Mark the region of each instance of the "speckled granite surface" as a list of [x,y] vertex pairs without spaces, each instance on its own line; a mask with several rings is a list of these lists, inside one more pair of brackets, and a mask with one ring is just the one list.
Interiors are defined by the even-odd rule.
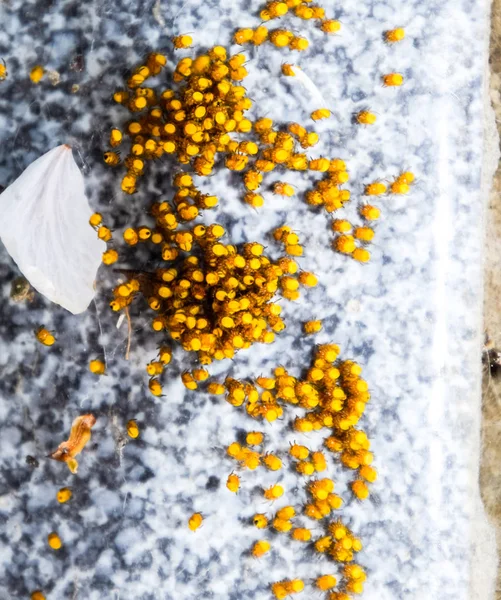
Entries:
[[[472,521],[477,505],[479,334],[480,309],[482,110],[487,8],[482,2],[371,3],[350,1],[323,4],[343,25],[342,35],[328,39],[310,24],[293,22],[311,40],[311,50],[293,58],[321,88],[335,117],[316,126],[323,141],[311,155],[339,156],[347,160],[353,201],[343,215],[353,219],[365,183],[411,169],[418,179],[409,198],[384,197],[371,264],[362,267],[330,251],[329,217],[308,208],[299,198],[280,200],[265,192],[266,207],[257,212],[241,204],[234,179],[226,172],[218,173],[206,186],[221,198],[220,208],[204,217],[226,225],[234,242],[266,239],[271,253],[279,256],[268,231],[285,220],[299,231],[307,249],[300,267],[317,273],[322,284],[295,304],[283,304],[288,327],[276,344],[240,354],[234,362],[220,364],[212,372],[242,376],[264,373],[278,362],[294,369],[308,361],[315,342],[336,341],[344,354],[362,363],[373,397],[363,422],[372,439],[380,476],[371,501],[358,505],[347,492],[348,473],[331,461],[328,467],[347,503],[343,515],[366,544],[359,560],[369,571],[365,599],[377,600],[467,599],[473,595],[472,548],[477,530]],[[269,599],[269,583],[282,578],[303,577],[307,583],[319,573],[336,572],[336,567],[280,536],[272,536],[272,554],[256,562],[246,552],[260,536],[246,521],[255,511],[270,511],[258,488],[279,480],[287,490],[283,503],[302,504],[306,495],[293,471],[244,473],[240,495],[231,495],[223,484],[234,465],[224,457],[224,446],[257,425],[222,400],[183,390],[178,374],[189,365],[179,350],[165,376],[166,396],[157,400],[148,393],[144,365],[154,354],[159,340],[152,338],[139,305],[132,313],[134,332],[130,361],[124,359],[127,333],[107,307],[110,272],[100,273],[96,303],[77,318],[38,297],[30,306],[9,300],[10,282],[18,272],[1,249],[0,392],[0,598],[28,598],[33,589],[42,589],[50,599]],[[89,3],[10,0],[1,5],[0,55],[8,62],[9,78],[0,86],[0,184],[7,185],[36,157],[59,143],[70,143],[84,168],[91,202],[114,228],[147,221],[145,210],[151,199],[171,193],[163,164],[158,162],[136,196],[123,199],[117,174],[100,163],[110,125],[124,122],[126,115],[108,100],[128,69],[152,48],[170,51],[169,36],[191,31],[200,49],[217,42],[227,44],[234,26],[256,26],[258,3],[216,2],[103,2]],[[306,121],[313,104],[303,87],[280,77],[280,66],[288,54],[265,45],[249,53],[247,88],[260,113],[281,121]],[[75,416],[92,411],[98,419],[90,446],[83,452],[77,477],[45,457],[64,439]],[[323,436],[294,434],[288,426],[294,415],[290,410],[284,422],[265,426],[269,449],[284,453],[293,438],[318,447]],[[46,78],[36,87],[28,79],[29,69],[38,62],[60,74],[57,86]],[[367,105],[378,113],[378,124],[370,129],[353,126],[352,113]],[[37,344],[31,331],[41,323],[57,332],[58,344],[50,350]],[[394,48],[383,45],[381,32],[396,25],[406,26],[407,40]],[[87,370],[88,359],[102,352],[107,356],[109,376],[97,380]],[[300,323],[309,318],[323,318],[325,331],[313,339],[302,337]],[[401,90],[382,88],[380,74],[401,71],[408,80]],[[203,528],[193,535],[185,525],[194,509],[206,516]],[[130,417],[139,421],[141,438],[129,442],[123,432]],[[56,554],[47,547],[46,535],[58,530],[65,546]],[[71,485],[74,495],[69,503],[59,506],[54,495],[62,485]],[[300,192],[308,188],[306,177],[286,175]],[[26,455],[37,457],[38,468],[26,464]],[[308,585],[303,597],[318,596]],[[488,543],[476,544],[486,554]]]

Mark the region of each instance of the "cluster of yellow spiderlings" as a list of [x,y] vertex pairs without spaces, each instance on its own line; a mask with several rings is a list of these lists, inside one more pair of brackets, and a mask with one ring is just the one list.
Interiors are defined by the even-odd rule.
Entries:
[[[341,452],[341,462],[347,467],[359,471],[359,476],[352,484],[352,491],[360,499],[365,499],[370,494],[366,482],[375,481],[375,471],[370,466],[374,457],[369,450],[370,444],[365,433],[354,428],[363,414],[370,395],[366,381],[360,377],[361,367],[352,361],[338,361],[339,349],[334,343],[318,346],[312,364],[303,379],[294,378],[283,366],[275,368],[274,377],[260,377],[253,383],[227,378],[222,385],[212,381],[208,387],[208,392],[219,394],[226,393],[226,400],[235,407],[244,406],[247,413],[254,418],[263,418],[271,422],[282,416],[284,404],[296,405],[306,410],[305,416],[294,419],[293,430],[302,433],[327,428],[333,432],[325,441],[326,448],[332,452]],[[308,461],[309,452],[299,446],[291,451],[291,455],[299,460],[297,471],[308,476],[326,469],[322,453],[313,453],[312,462]]]
[[[349,221],[339,219],[332,221],[332,230],[338,234],[333,243],[334,249],[340,253],[350,255],[359,262],[367,262],[370,258],[370,254],[366,247],[373,240],[375,233],[371,227],[365,226],[353,227]],[[384,183],[377,181],[366,185],[364,193],[368,196],[380,196],[388,192],[392,194],[407,194],[410,190],[410,186],[414,180],[414,175],[410,172],[404,172],[393,181],[388,188]],[[360,207],[360,216],[366,221],[376,221],[380,216],[380,209],[368,203]],[[387,87],[398,87],[404,84],[404,77],[398,73],[390,73],[382,76],[383,85]],[[362,125],[374,125],[377,119],[375,114],[367,110],[362,110],[355,117],[355,121]],[[389,43],[395,43],[404,39],[405,35],[404,29],[399,28],[385,32],[384,40]],[[319,205],[324,203],[317,189],[307,194],[307,201],[313,205]],[[335,200],[332,207],[326,206],[328,213],[341,207],[340,194],[334,189]],[[323,163],[323,169],[328,172],[332,169],[327,166],[327,159],[320,159]],[[323,188],[330,185],[322,180],[317,186]],[[342,177],[347,178],[348,173],[341,173]],[[357,242],[363,245],[357,247]]]
[[[138,273],[115,288],[111,306],[114,311],[126,308],[139,293],[145,297],[149,306],[155,313],[152,323],[153,331],[167,331],[171,338],[180,342],[184,350],[197,352],[199,361],[204,365],[226,358],[232,358],[239,349],[248,348],[255,342],[272,343],[276,334],[286,327],[280,315],[281,307],[272,301],[278,291],[287,299],[296,300],[300,295],[299,286],[315,286],[318,280],[310,273],[302,272],[297,275],[298,267],[294,260],[286,257],[274,262],[264,254],[264,247],[258,243],[246,243],[241,248],[223,243],[221,239],[225,232],[221,225],[197,225],[186,231],[177,231],[177,221],[168,202],[153,205],[152,212],[156,219],[157,230],[147,238],[152,239],[155,234],[160,238],[162,257],[166,263],[175,260],[182,251],[190,254],[173,268],[168,264],[151,273]],[[161,395],[161,387],[155,378],[170,360],[171,355],[167,351],[167,356],[149,364],[146,371],[151,375],[150,390],[156,395]],[[201,368],[183,375],[183,382],[188,389],[197,389],[197,381],[203,381],[209,374]],[[142,238],[140,232],[148,228],[127,229],[123,236],[128,243],[138,243]]]
[[388,186],[378,180],[365,186],[364,194],[368,196],[380,196],[386,193],[397,195],[404,195],[409,193],[415,178],[414,173],[407,171],[402,173]]
[[[274,229],[273,234],[274,239],[282,244],[285,251],[289,256],[300,257],[303,253],[303,248],[300,243],[299,236],[294,232],[287,225]],[[312,273],[302,272],[299,277],[305,285],[316,286],[318,282],[316,277]],[[296,263],[292,260],[283,259],[283,263],[286,267],[286,271],[290,272],[291,266],[294,270]]]
[[[264,22],[283,17],[290,12],[302,20],[313,20],[318,22],[322,31],[326,33],[337,33],[341,28],[340,22],[335,20],[326,18],[324,8],[320,6],[311,4],[311,0],[270,0],[259,14],[260,18]],[[250,44],[258,46],[267,41],[279,48],[289,48],[290,50],[303,51],[310,47],[307,38],[295,35],[292,31],[284,29],[268,30],[265,26],[261,25],[253,29],[249,28],[238,29],[234,34],[233,41],[239,45]]]
[[[370,258],[370,253],[364,246],[371,243],[374,237],[375,233],[374,229],[367,225],[355,227],[347,220],[343,219],[337,219],[332,222],[332,229],[337,235],[333,242],[333,246],[335,250],[341,253],[350,255],[356,260],[360,262],[367,262]],[[369,184],[365,187],[365,195],[375,197],[380,196],[388,191],[389,193],[401,195],[409,193],[410,187],[414,180],[414,175],[410,172],[404,172],[393,181],[388,188],[383,182],[376,182]],[[378,220],[381,214],[379,208],[371,204],[365,204],[360,207],[359,214],[364,221],[370,223]],[[357,247],[357,241],[363,245]]]
[[[210,377],[203,365],[234,356],[235,352],[258,342],[270,343],[285,326],[273,297],[279,290],[285,298],[296,300],[300,285],[317,285],[314,274],[299,272],[294,258],[304,252],[297,235],[286,225],[272,232],[288,256],[273,261],[264,255],[263,245],[253,242],[240,248],[220,242],[225,230],[218,224],[180,229],[178,225],[196,220],[202,210],[217,206],[218,198],[199,192],[190,173],[178,172],[173,179],[177,190],[172,201],[153,204],[151,211],[156,226],[128,228],[122,237],[130,247],[147,241],[158,246],[166,265],[152,273],[137,272],[114,289],[113,310],[126,309],[139,293],[156,313],[151,325],[156,332],[165,331],[187,351],[195,351],[202,366],[181,374],[186,389],[195,390]],[[159,93],[143,84],[148,78],[159,74],[166,62],[164,55],[152,54],[127,82],[128,90],[115,92],[114,99],[138,115],[125,126],[131,141],[131,151],[124,161],[127,171],[121,185],[124,193],[134,193],[147,161],[169,154],[201,177],[212,174],[218,153],[223,153],[226,168],[242,173],[246,192],[243,200],[252,207],[262,207],[264,200],[258,192],[265,173],[277,168],[325,173],[325,178],[306,194],[307,204],[324,207],[331,214],[350,200],[350,192],[341,188],[350,178],[342,159],[309,158],[297,148],[308,149],[319,143],[318,134],[292,122],[286,132],[274,127],[272,120],[264,117],[254,122],[243,116],[252,104],[240,82],[247,74],[244,55],[228,57],[225,48],[216,45],[205,54],[179,60],[172,80],[179,85],[176,91],[169,89]],[[365,432],[355,428],[370,397],[366,382],[360,378],[360,367],[351,361],[338,361],[339,348],[333,344],[320,346],[304,379],[293,378],[284,367],[276,367],[273,378],[260,377],[254,382],[226,378],[225,383],[209,382],[206,389],[212,394],[224,394],[232,406],[244,406],[250,416],[272,422],[282,417],[287,403],[304,408],[305,415],[294,420],[295,432],[331,429],[324,446],[338,455],[343,465],[359,473],[350,486],[355,497],[364,501],[369,495],[369,486],[377,477]],[[363,545],[347,526],[337,519],[326,526],[325,535],[314,541],[314,549],[345,565],[342,591],[331,591],[328,600],[344,600],[362,591],[366,573],[352,561]],[[333,248],[363,263],[371,257],[364,246],[372,241],[375,232],[366,225],[352,229],[350,222],[336,219],[331,226],[337,234]],[[249,432],[245,447],[235,441],[226,451],[240,468],[255,469],[261,465],[274,472],[282,468],[281,456],[249,448],[264,443],[261,432]],[[342,506],[342,498],[333,492],[335,482],[325,477],[306,484],[310,499],[303,509],[306,517],[320,521]],[[268,40],[277,47],[304,50],[309,46],[307,40],[282,29],[271,31],[264,26],[236,31],[234,41],[259,45]],[[323,9],[299,0],[268,3],[262,20],[276,19],[292,9],[299,18],[319,19],[321,28],[328,33],[339,30],[338,22],[326,20]],[[260,530],[269,526],[301,543],[313,539],[308,528],[294,526],[295,508],[284,507],[269,521],[265,514],[255,515],[253,522]],[[297,472],[306,477],[327,471],[325,454],[294,443],[290,450]],[[163,392],[158,377],[172,358],[170,348],[161,347],[158,358],[147,365],[150,391],[159,397]],[[296,579],[274,583],[271,589],[277,599],[304,590],[304,582]],[[112,149],[104,155],[106,164],[115,165],[122,161],[116,148],[122,143],[123,133],[114,128],[109,136]],[[404,173],[390,185],[390,193],[407,194],[413,175]],[[335,576],[323,575],[314,582],[318,590],[330,591],[337,585]],[[294,186],[280,180],[273,185],[274,194],[289,197],[295,194]],[[368,222],[379,219],[379,208],[365,204],[360,210],[361,217]],[[264,498],[274,501],[285,493],[278,483],[263,491]],[[251,549],[255,558],[266,555],[272,545],[261,539]],[[232,472],[225,485],[233,493],[240,491],[240,475]],[[402,86],[403,76],[393,73],[382,77],[386,86]],[[376,116],[364,110],[355,117],[360,124],[373,125]],[[367,196],[385,194],[385,185],[377,182],[366,187]],[[192,38],[183,34],[172,41],[177,49],[189,48]],[[187,524],[195,532],[203,523],[202,513],[193,513]],[[106,229],[96,218],[92,223],[101,239],[109,241]],[[320,331],[322,321],[309,321],[303,325],[306,333]],[[311,113],[313,121],[329,117],[331,112],[324,107]],[[137,437],[138,427],[132,420],[128,425],[129,436]],[[231,133],[253,134],[248,139],[233,140]],[[294,75],[292,65],[282,65],[283,74]],[[402,39],[401,33],[385,37],[389,43]],[[103,263],[112,264],[119,258],[115,254]]]
[[[239,463],[242,468],[247,468],[251,470],[255,469],[261,464],[271,471],[276,471],[282,469],[282,461],[277,455],[270,453],[263,455],[246,447],[242,447],[237,441],[228,446],[227,450],[227,454]],[[257,445],[262,443],[264,435],[259,432],[250,432],[247,436],[247,443],[250,445]],[[231,382],[228,381],[224,384],[230,386]]]
[[[323,206],[328,213],[334,212],[343,207],[345,203],[349,201],[351,196],[349,190],[341,189],[341,186],[350,180],[345,161],[338,159],[321,158],[309,160],[303,154],[293,154],[285,165],[290,169],[315,171],[327,174],[325,178],[317,183],[316,187],[306,193],[306,202],[311,206]],[[355,237],[363,244],[370,242],[373,237],[364,236],[364,228],[360,228],[360,236],[341,236],[334,241],[333,248],[340,253],[350,255],[359,262],[367,262],[371,254],[362,246],[357,247]],[[298,236],[285,226],[274,231],[274,238],[285,244],[287,253],[294,256],[302,256],[302,248],[297,240],[293,244],[290,240]],[[315,144],[319,137],[312,132],[308,134],[304,128],[296,123],[290,123],[289,129],[300,141],[312,135],[316,137],[310,140]],[[274,192],[283,195],[290,196],[294,194],[294,190],[291,185],[281,182],[276,182],[274,188]],[[361,217],[370,220],[378,218],[379,213],[371,212],[365,205],[361,210]],[[335,220],[332,225],[333,230],[344,234],[344,230],[337,230],[339,221]],[[270,129],[271,134],[278,136],[283,135]],[[348,230],[352,230],[350,225]]]
[[[341,563],[352,563],[355,554],[362,549],[362,544],[342,521],[336,519],[327,526],[326,534],[314,541],[314,548],[318,553],[327,554],[334,560]],[[308,518],[320,520],[342,506],[342,498],[333,493],[335,483],[330,479],[325,478],[310,481],[306,489],[313,499],[304,508],[304,513]],[[294,527],[293,520],[296,516],[296,509],[290,505],[280,508],[270,520],[264,513],[256,513],[252,519],[254,526],[262,530],[269,526],[277,533],[290,533],[291,539],[301,542],[309,542],[313,539],[311,530],[304,527]],[[270,470],[278,470],[282,468],[282,461],[276,454],[268,453],[263,455],[241,446],[238,442],[234,442],[227,447],[227,455],[240,462],[241,466],[253,469],[257,468],[261,463]],[[310,474],[316,470],[323,471],[327,468],[325,460],[321,452],[312,452],[312,463],[305,463],[311,452],[304,446],[293,444],[288,452],[291,456],[300,460],[300,464],[315,464]],[[344,570],[346,589],[355,593],[360,593],[365,576],[363,570],[356,564],[347,564]],[[316,580],[315,585],[320,590],[329,590],[336,586],[336,579],[331,575],[323,575]],[[252,555],[257,558],[269,552],[271,545],[267,540],[260,540],[252,547]],[[281,485],[274,485],[264,491],[264,498],[273,501],[283,496],[284,491]],[[263,443],[264,437],[261,432],[248,432],[246,439],[247,445],[259,445]],[[235,493],[240,489],[240,477],[232,472],[228,477],[227,486],[229,490]],[[272,585],[272,591],[276,598],[285,598],[281,591],[292,592],[284,582],[278,582]],[[189,519],[190,529],[193,521],[196,514]],[[296,591],[302,591],[298,583]]]
[[[196,175],[205,176],[212,174],[217,154],[224,152],[226,169],[243,172],[243,180],[246,190],[244,201],[254,207],[262,207],[264,200],[257,192],[263,180],[263,174],[279,167],[300,171],[322,171],[326,159],[308,160],[307,156],[295,150],[296,142],[305,150],[319,143],[319,134],[294,123],[290,125],[288,132],[275,129],[271,119],[264,118],[253,122],[243,116],[252,104],[243,86],[234,84],[243,80],[247,74],[244,64],[246,57],[240,53],[227,59],[226,49],[216,45],[205,54],[181,59],[177,64],[173,78],[174,82],[181,83],[177,91],[169,89],[157,92],[153,88],[142,86],[148,77],[158,74],[167,61],[163,55],[154,54],[126,81],[130,91],[119,90],[113,98],[139,115],[126,125],[126,132],[131,138],[131,152],[124,160],[127,172],[122,181],[122,190],[127,193],[134,193],[137,189],[138,178],[145,173],[145,161],[173,154],[181,164],[190,164]],[[178,214],[179,220],[190,221],[197,217],[200,210],[211,208],[217,204],[217,197],[199,194],[192,181],[186,185],[182,183],[174,201],[181,206]],[[334,210],[349,198],[349,192],[341,190],[338,196],[325,185],[325,208]],[[292,196],[295,190],[286,182],[277,182],[274,187],[275,194]],[[110,167],[121,163],[119,151],[113,150],[104,153],[104,160]],[[111,129],[110,144],[115,150],[123,141],[123,133],[118,129]],[[232,132],[250,135],[252,128],[260,143],[250,139],[238,141],[231,138]],[[328,117],[331,113],[326,109],[318,109],[311,114],[314,120]],[[339,184],[347,181],[345,172],[331,176]],[[98,235],[106,241],[106,229],[99,228]],[[332,161],[331,171],[343,161]],[[190,178],[188,174],[178,174],[177,179]]]
[[[363,246],[368,244],[373,240],[375,232],[371,227],[366,226],[356,227],[352,233],[352,224],[346,220],[335,220],[332,224],[332,230],[338,234],[333,243],[334,249],[341,253],[350,255],[359,262],[367,262],[370,258],[370,252]],[[380,196],[388,192],[392,194],[407,194],[410,190],[410,186],[414,180],[414,175],[410,172],[404,172],[391,183],[388,190],[384,183],[377,181],[366,185],[364,193],[368,196]],[[370,222],[379,219],[380,211],[376,206],[366,204],[360,207],[360,216],[365,220]],[[404,77],[398,73],[390,73],[382,76],[382,82],[385,87],[398,87],[404,84]],[[404,39],[406,33],[402,27],[384,32],[384,38],[387,43],[395,43]],[[375,114],[363,109],[355,117],[356,122],[362,125],[373,125],[377,119]],[[357,247],[357,241],[363,245]]]
[[309,161],[309,170],[316,171],[325,174],[325,178],[318,182],[315,188],[306,193],[306,200],[309,205],[314,206],[323,206],[328,213],[331,213],[342,208],[345,203],[350,200],[350,192],[347,190],[340,190],[341,186],[349,181],[349,176],[345,161],[338,159],[334,159],[330,160],[324,157]]
[[[356,427],[370,398],[367,383],[362,379],[360,366],[351,360],[339,361],[339,346],[327,344],[318,347],[304,378],[295,378],[282,366],[275,368],[273,377],[260,376],[254,382],[242,381],[227,377],[223,383],[209,382],[207,392],[220,395],[226,394],[226,400],[235,407],[244,406],[250,416],[271,422],[283,416],[285,405],[291,404],[305,409],[305,415],[295,418],[292,427],[298,434],[326,428],[331,431],[324,443],[327,450],[339,456],[342,465],[358,473],[350,485],[353,495],[361,501],[369,497],[369,484],[376,480],[378,472],[371,466],[373,459],[367,434]],[[326,525],[325,534],[312,542],[315,551],[345,565],[343,571],[343,590],[331,592],[329,599],[343,600],[362,592],[365,574],[362,568],[353,562],[356,554],[362,549],[362,543],[341,520],[337,519]],[[237,462],[240,468],[254,470],[261,465],[273,472],[283,468],[283,459],[277,454],[254,450],[250,446],[261,446],[265,440],[262,432],[252,431],[246,435],[246,446],[234,441],[226,448],[227,455]],[[334,481],[324,476],[319,479],[309,479],[306,485],[309,499],[302,510],[307,518],[321,522],[343,506],[342,497],[334,493]],[[291,539],[300,542],[311,542],[312,531],[304,527],[294,527],[293,520],[297,513],[293,506],[285,506],[277,511],[272,519],[261,513],[254,515],[253,524],[260,529],[271,527],[275,532],[290,534]],[[289,449],[289,455],[294,460],[296,472],[308,478],[317,473],[325,473],[328,465],[323,451],[312,451],[304,445],[293,443]],[[278,600],[293,592],[292,583],[283,581],[272,584],[272,592]],[[315,582],[316,588],[328,591],[336,586],[336,579],[331,575],[324,575]],[[264,491],[264,498],[275,500],[284,494],[283,487],[277,484]],[[227,488],[237,494],[241,485],[240,476],[232,472],[228,477]],[[261,540],[253,546],[252,554],[257,557],[267,553],[271,545],[265,540]],[[297,582],[295,591],[302,591],[304,584],[301,580],[292,580]]]
[[[124,161],[128,171],[122,181],[122,191],[132,194],[137,190],[137,180],[145,171],[145,160],[157,159],[164,155],[174,155],[180,164],[190,164],[198,175],[207,176],[212,173],[218,151],[227,154],[227,167],[236,170],[243,170],[253,148],[232,140],[230,133],[249,133],[253,123],[243,115],[252,105],[244,87],[238,84],[248,75],[245,66],[246,57],[240,54],[227,58],[226,48],[215,46],[205,54],[183,58],[178,62],[172,78],[174,83],[180,84],[177,90],[166,89],[158,93],[152,88],[144,85],[148,78],[157,75],[166,64],[166,57],[157,53],[151,54],[145,64],[137,68],[127,82],[128,91],[120,90],[114,94],[115,101],[127,107],[136,117],[127,124],[126,133],[131,139],[131,152]],[[117,151],[111,151],[104,154],[105,163],[113,166],[120,163],[120,157]],[[115,149],[122,141],[122,132],[116,129],[111,131],[110,144]]]
[[[349,190],[344,190],[339,187],[349,181],[349,176],[345,161],[338,159],[319,158],[309,161],[309,168],[318,172],[325,173],[326,177],[318,182],[314,189],[306,192],[306,202],[311,206],[322,206],[328,213],[332,213],[343,207],[345,203],[349,201],[351,196]],[[350,248],[345,248],[340,244],[334,242],[333,246],[336,251],[346,254],[350,254],[356,261],[365,262],[371,257],[365,249],[356,247],[354,242]]]
[[288,47],[290,50],[303,51],[309,47],[309,43],[307,39],[303,37],[294,35],[292,31],[282,29],[268,30],[265,26],[260,26],[254,29],[240,29],[235,32],[234,37],[234,42],[240,45],[251,43],[256,46],[260,45],[266,41],[270,42],[275,46],[279,48],[284,48]]
[[[244,201],[255,208],[263,205],[264,200],[256,191],[261,185],[263,181],[263,174],[272,171],[279,166],[283,169],[297,171],[316,170],[316,161],[309,161],[306,154],[297,151],[296,143],[300,144],[303,149],[307,149],[317,144],[319,140],[318,134],[294,123],[289,125],[288,131],[281,131],[273,126],[273,121],[268,118],[261,118],[253,124],[254,131],[260,143],[257,148],[255,160],[251,167],[243,176],[244,184],[248,191],[244,197]],[[286,197],[292,197],[295,193],[293,186],[284,181],[279,181],[274,184],[273,189],[274,194]]]
[[[323,206],[329,214],[340,209],[350,200],[350,191],[341,187],[350,180],[346,165],[342,159],[310,158],[295,148],[297,143],[305,150],[319,143],[319,135],[296,123],[289,123],[287,131],[280,131],[269,118],[261,118],[254,122],[244,117],[244,113],[252,104],[242,86],[234,84],[246,76],[245,57],[239,54],[227,59],[226,49],[216,45],[205,54],[180,59],[172,79],[181,84],[176,92],[169,89],[158,93],[151,88],[142,86],[148,77],[157,75],[166,63],[164,55],[152,54],[143,66],[139,67],[127,82],[130,91],[118,91],[113,98],[141,116],[127,124],[126,129],[132,139],[131,152],[124,161],[128,171],[122,181],[122,189],[127,193],[136,192],[138,179],[145,171],[145,160],[171,154],[182,164],[190,164],[196,175],[207,176],[213,172],[217,153],[225,154],[225,168],[241,172],[246,191],[242,199],[253,208],[260,208],[264,203],[264,198],[258,191],[263,182],[264,174],[278,168],[300,171],[314,171],[326,174],[304,197],[310,206]],[[180,222],[190,222],[197,218],[201,211],[215,207],[219,203],[216,196],[200,193],[189,173],[180,172],[175,175],[174,183],[178,189],[163,218],[163,227],[172,232]],[[353,236],[348,222],[335,220],[331,226],[338,235],[333,242],[333,249],[342,254],[349,255],[358,262],[367,262],[371,256],[366,247],[371,242],[375,232],[368,227],[357,227]],[[156,231],[144,227],[126,230],[124,240],[131,245],[148,240],[162,245],[164,260],[175,260],[179,247],[188,251],[191,244],[190,232],[178,232],[166,242],[160,226]],[[405,173],[390,185],[390,193],[404,194],[409,191],[411,173]],[[272,188],[276,195],[290,197],[295,194],[294,186],[279,180]],[[379,218],[379,209],[368,205],[360,209],[361,217],[370,221]],[[379,181],[366,186],[366,195],[378,195],[387,187]],[[111,247],[103,255],[103,263],[110,265],[118,260],[118,252]],[[360,124],[373,124],[376,116],[363,110],[356,116]],[[110,145],[115,148],[122,143],[123,133],[114,128],[110,135]],[[175,48],[187,48],[192,44],[191,36],[174,37]],[[108,242],[111,238],[111,231],[99,223],[94,223],[100,238]],[[105,152],[105,162],[111,165],[120,164],[119,152]],[[330,117],[330,110],[321,107],[310,114],[313,120]],[[238,141],[231,138],[231,132],[250,134],[255,138]],[[386,85],[396,85],[396,74],[386,75]],[[282,72],[294,75],[292,65],[283,65]],[[296,243],[296,249],[302,253],[302,247]],[[159,210],[163,211],[167,203],[162,203]]]
[[[164,155],[174,155],[180,164],[190,164],[196,175],[205,176],[212,174],[218,152],[225,154],[225,168],[243,173],[243,180],[246,191],[243,201],[254,207],[262,207],[264,199],[257,191],[262,183],[264,173],[271,171],[277,166],[292,170],[320,170],[319,160],[309,161],[306,155],[295,150],[296,141],[306,150],[319,142],[319,134],[292,123],[287,132],[274,129],[272,120],[265,118],[253,122],[243,116],[252,104],[243,86],[234,84],[243,80],[247,74],[244,64],[246,57],[240,53],[227,59],[226,49],[216,45],[205,54],[181,59],[177,64],[173,78],[174,82],[181,83],[177,91],[169,89],[157,93],[153,88],[142,86],[147,78],[158,73],[167,61],[163,55],[154,54],[126,81],[130,91],[119,90],[115,93],[114,99],[129,108],[132,113],[141,113],[126,125],[126,132],[131,138],[131,152],[124,161],[127,171],[122,181],[122,191],[133,194],[137,189],[138,179],[145,171],[146,160],[159,158]],[[214,196],[200,194],[188,173],[179,173],[174,183],[180,188],[174,199],[178,218],[183,221],[191,221],[199,215],[199,211],[217,206],[218,199]],[[294,193],[293,186],[284,182],[277,182],[273,193],[291,197]],[[104,153],[104,161],[112,167],[121,163],[120,153],[116,150]],[[123,142],[123,133],[118,129],[111,129],[110,146],[115,149]],[[242,141],[232,140],[231,133],[250,134],[252,129],[259,142],[248,139]],[[311,114],[314,121],[331,115],[327,109],[320,109]],[[107,233],[101,226],[97,234],[106,241]]]

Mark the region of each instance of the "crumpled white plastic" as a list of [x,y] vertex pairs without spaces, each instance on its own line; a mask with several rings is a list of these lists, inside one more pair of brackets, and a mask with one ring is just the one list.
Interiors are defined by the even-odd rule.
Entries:
[[75,314],[85,311],[95,294],[94,282],[106,245],[88,223],[92,212],[85,194],[83,176],[74,160],[71,148],[67,145],[60,145],[45,154],[31,164],[0,196],[0,237],[10,255],[33,287],[50,300]]

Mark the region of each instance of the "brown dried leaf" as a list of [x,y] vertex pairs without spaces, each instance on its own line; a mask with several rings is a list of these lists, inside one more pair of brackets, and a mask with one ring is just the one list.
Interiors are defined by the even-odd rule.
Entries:
[[88,414],[77,417],[73,422],[70,434],[69,439],[58,446],[57,450],[50,454],[49,457],[60,462],[65,462],[72,473],[77,473],[78,463],[74,457],[81,452],[91,437],[91,429],[97,420],[92,414]]

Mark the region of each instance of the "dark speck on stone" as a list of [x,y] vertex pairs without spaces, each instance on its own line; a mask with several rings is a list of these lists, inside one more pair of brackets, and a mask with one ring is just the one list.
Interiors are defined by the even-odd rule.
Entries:
[[44,112],[47,118],[52,119],[59,121],[64,120],[65,116],[67,115],[67,111],[64,106],[53,102],[49,104],[49,103],[44,106]]
[[207,490],[211,490],[214,491],[218,489],[220,484],[220,480],[218,477],[214,476],[210,476],[207,481],[206,486],[205,486]]
[[179,425],[184,425],[188,423],[191,419],[191,412],[185,409],[183,409],[179,411],[179,415],[175,422]]
[[363,92],[361,90],[357,90],[359,91],[354,92],[351,97],[354,102],[359,102],[365,99],[366,99],[367,95]]
[[80,54],[73,56],[69,66],[70,70],[77,72],[81,72],[84,70],[85,64],[84,56]]
[[30,455],[27,455],[26,458],[26,464],[31,467],[33,468],[37,468],[39,465],[39,461],[34,457]]

